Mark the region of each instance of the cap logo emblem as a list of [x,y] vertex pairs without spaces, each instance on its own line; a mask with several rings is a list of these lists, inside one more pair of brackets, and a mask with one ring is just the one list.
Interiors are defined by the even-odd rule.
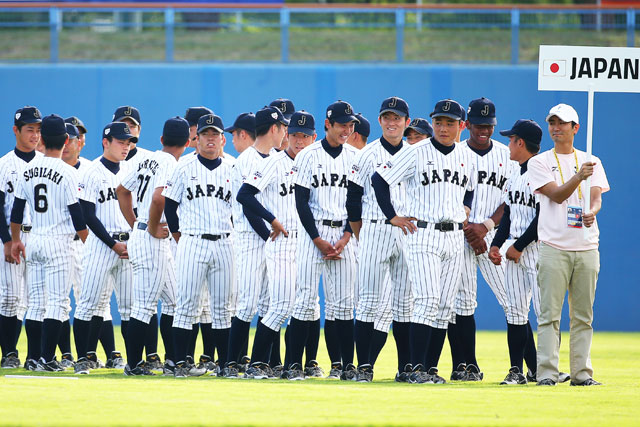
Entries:
[[442,111],[449,111],[451,107],[451,103],[450,101],[446,101],[444,106],[442,107]]
[[213,124],[214,122],[214,118],[215,117],[211,116],[207,118],[206,123],[207,124]]
[[346,108],[345,109],[345,114],[349,114],[348,115],[352,114],[351,106],[347,104]]
[[104,131],[105,135],[108,135],[110,132],[110,128],[106,128]]
[[124,112],[123,114],[127,116],[130,116],[132,113],[131,107],[127,107]]
[[484,107],[481,111],[481,115],[484,116],[488,116],[489,112],[489,105],[487,104],[486,103]]
[[392,108],[396,107],[397,103],[397,98],[393,97],[395,98],[392,98],[388,105],[388,107]]
[[74,125],[78,125],[78,120],[74,118],[72,121],[73,126]]
[[40,115],[37,109],[36,111],[35,109],[34,113],[34,117],[36,118],[40,118]]
[[130,131],[129,127],[125,125],[123,129],[125,133],[128,133],[126,134],[130,133]]
[[330,118],[332,114],[332,110],[328,110],[327,113],[327,117],[328,117]]
[[279,115],[275,112],[273,113],[271,113],[271,117],[275,120],[277,120],[278,116]]
[[418,124],[418,119],[414,119],[410,124],[410,126],[417,126]]
[[286,103],[284,102],[282,102],[281,105],[281,110],[284,114],[287,110]]
[[298,121],[297,123],[302,126],[303,125],[306,123],[306,116],[303,115]]
[[15,115],[15,119],[18,120],[20,119],[21,115],[21,113],[16,113]]

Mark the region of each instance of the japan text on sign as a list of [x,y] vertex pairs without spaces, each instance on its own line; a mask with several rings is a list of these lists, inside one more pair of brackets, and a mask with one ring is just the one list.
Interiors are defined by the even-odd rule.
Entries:
[[540,46],[539,61],[538,90],[579,91],[587,91],[591,83],[595,92],[640,92],[640,48],[610,47],[555,46]]

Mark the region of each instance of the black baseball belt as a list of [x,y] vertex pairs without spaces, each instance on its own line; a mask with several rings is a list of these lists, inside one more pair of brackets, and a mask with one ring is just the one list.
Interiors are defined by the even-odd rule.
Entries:
[[323,225],[335,228],[342,227],[345,222],[341,220],[322,220],[322,225]]
[[128,241],[130,236],[128,232],[120,232],[118,233],[114,233],[112,234],[112,238],[117,241],[123,242]]
[[418,228],[429,228],[433,227],[436,230],[443,232],[462,230],[463,226],[463,223],[448,222],[432,223],[424,221],[419,220],[416,224]]

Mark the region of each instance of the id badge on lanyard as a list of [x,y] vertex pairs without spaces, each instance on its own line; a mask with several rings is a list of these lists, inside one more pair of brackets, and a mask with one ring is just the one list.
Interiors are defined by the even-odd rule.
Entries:
[[567,223],[568,227],[575,228],[583,228],[583,208],[579,206],[567,206]]

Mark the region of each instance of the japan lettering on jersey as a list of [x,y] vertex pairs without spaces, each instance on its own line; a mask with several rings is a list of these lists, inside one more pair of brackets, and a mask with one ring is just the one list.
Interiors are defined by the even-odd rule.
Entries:
[[425,139],[403,150],[377,169],[380,176],[391,186],[403,181],[407,183],[406,189],[407,215],[422,220],[433,223],[452,221],[461,223],[466,219],[466,215],[463,204],[465,192],[474,190],[476,183],[476,172],[471,151],[467,147],[456,144],[451,152],[445,155],[435,148],[430,139]]
[[[480,155],[469,148],[474,158],[477,174],[477,185],[474,192],[469,221],[475,223],[481,223],[495,213],[496,209],[502,204],[507,182],[514,170],[519,169],[517,162],[510,160],[510,153],[508,148],[504,144],[492,139],[492,147],[486,154]],[[460,143],[460,145],[468,146],[468,140]]]
[[32,233],[42,235],[51,235],[72,234],[76,232],[67,206],[78,203],[78,175],[76,170],[58,158],[40,156],[27,164],[17,184],[16,197],[26,200],[32,219]]
[[[266,160],[252,145],[240,154],[233,165],[231,177],[232,177],[233,199],[235,199],[243,183],[247,182],[248,178],[252,177],[255,172],[260,169]],[[233,226],[235,231],[242,232],[253,232],[254,230],[249,223],[244,214],[242,205],[238,203],[233,203]],[[263,195],[259,194],[255,198],[264,206],[265,201]],[[270,224],[264,223],[270,230]],[[228,164],[230,163],[222,162]]]
[[93,162],[90,168],[85,174],[80,185],[80,199],[95,204],[95,208],[96,216],[100,221],[108,233],[124,232],[130,230],[130,228],[120,209],[116,193],[116,189],[124,176],[125,171],[121,170],[116,174],[107,169],[101,161],[99,160]]
[[271,155],[259,169],[254,172],[247,182],[261,192],[264,202],[263,206],[273,214],[283,225],[286,230],[290,231],[298,229],[298,217],[296,212],[294,188],[295,189],[293,167],[294,161],[284,150]]
[[536,207],[539,202],[539,196],[533,192],[530,187],[528,170],[523,173],[523,175],[519,169],[514,171],[508,183],[504,201],[510,209],[510,235],[514,238],[519,238],[526,230],[536,215]]
[[[11,212],[15,198],[15,193],[17,181],[22,174],[25,167],[29,164],[15,154],[13,149],[0,159],[0,191],[3,191],[5,195],[5,203],[3,208],[5,213],[5,217],[7,221],[8,226],[10,221]],[[26,209],[23,218],[23,224],[27,225],[31,225],[31,215]],[[36,155],[32,161],[37,159],[43,155],[36,151]]]
[[351,173],[354,160],[358,150],[348,144],[344,144],[340,153],[335,159],[324,149],[320,140],[303,149],[295,158],[293,170],[296,184],[309,189],[310,193],[309,205],[315,220],[347,220],[346,201],[348,182],[348,177]]
[[[349,176],[349,180],[363,188],[362,207],[362,219],[374,220],[386,219],[376,200],[375,193],[371,184],[371,176],[375,173],[376,169],[388,161],[393,157],[384,147],[379,139],[371,142],[356,154],[352,170]],[[405,200],[405,193],[401,183],[390,188],[391,199],[396,212],[400,212],[404,210]],[[401,152],[407,148],[407,144],[403,141],[403,146],[395,155]]]
[[230,178],[233,167],[226,162],[221,162],[214,170],[209,170],[195,155],[191,161],[180,162],[171,177],[166,183],[166,187],[163,191],[162,195],[179,203],[179,210],[180,232],[193,235],[230,233],[232,226],[231,220],[232,210],[232,186]]
[[[173,172],[173,168],[177,165],[177,161],[173,155],[160,151],[150,153],[139,161],[135,167],[131,167],[122,182],[123,187],[132,192],[137,204],[138,221],[145,223],[149,220],[149,211],[153,195],[155,188],[165,186],[167,179],[167,175]],[[162,217],[161,222],[165,221]]]

